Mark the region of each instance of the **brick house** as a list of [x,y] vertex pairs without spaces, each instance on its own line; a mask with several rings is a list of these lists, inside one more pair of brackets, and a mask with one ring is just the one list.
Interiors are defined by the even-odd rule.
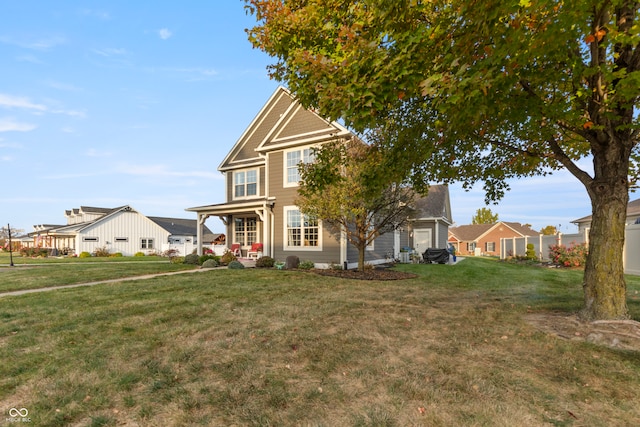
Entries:
[[494,224],[475,224],[450,227],[448,232],[449,236],[448,240],[456,249],[457,254],[462,255],[475,255],[496,256],[500,256],[500,239],[507,238],[530,236],[538,236],[539,232],[534,230],[529,227],[516,222],[510,222],[500,221]]

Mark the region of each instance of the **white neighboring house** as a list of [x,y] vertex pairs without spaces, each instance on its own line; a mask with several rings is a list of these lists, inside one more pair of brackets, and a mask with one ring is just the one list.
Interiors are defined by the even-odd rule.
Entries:
[[[187,243],[196,244],[196,220],[192,220],[152,217],[146,217],[128,205],[111,209],[107,208],[83,207],[64,212],[67,219],[67,225],[40,225],[34,226],[34,231],[28,235],[33,238],[33,246],[49,248],[56,252],[65,254],[86,252],[93,253],[98,249],[105,248],[111,253],[121,253],[125,256],[131,256],[138,252],[148,254],[162,252],[164,245],[172,243]],[[211,235],[211,231],[205,230],[207,234]]]
[[[627,206],[626,219],[625,225],[627,226],[636,224],[640,224],[640,199],[635,199],[637,200],[630,201]],[[592,215],[589,215],[572,221],[570,222],[578,226],[578,233],[583,233],[589,230],[591,226]]]

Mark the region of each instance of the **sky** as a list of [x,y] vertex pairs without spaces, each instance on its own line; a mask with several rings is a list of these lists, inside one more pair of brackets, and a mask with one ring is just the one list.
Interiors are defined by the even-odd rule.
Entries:
[[[250,45],[244,30],[256,24],[253,17],[246,14],[242,0],[126,1],[4,1],[0,31],[0,172],[0,226],[32,231],[36,224],[66,224],[65,211],[83,206],[112,208],[129,205],[144,215],[196,219],[186,208],[224,202],[224,177],[216,168],[280,83],[269,78],[266,67],[275,61]],[[577,231],[571,221],[592,213],[585,189],[566,171],[551,176],[511,181],[511,190],[499,204],[487,206],[503,220],[531,224],[535,230],[552,224],[564,233]],[[486,205],[480,185],[467,193],[457,184],[449,187],[453,218],[457,225],[469,224],[476,211]],[[213,232],[225,232],[218,218],[209,218],[206,224]]]

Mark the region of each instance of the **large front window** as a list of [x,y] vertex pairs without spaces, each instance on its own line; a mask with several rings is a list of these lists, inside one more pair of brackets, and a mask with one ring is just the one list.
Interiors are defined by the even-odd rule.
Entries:
[[241,198],[253,196],[257,196],[257,170],[249,170],[243,171],[234,172],[234,198]]
[[237,217],[234,221],[234,243],[238,243],[242,246],[249,246],[257,242],[257,219],[252,217],[246,218]]
[[286,247],[289,249],[320,249],[320,225],[318,219],[303,214],[296,208],[286,208]]
[[299,182],[300,178],[298,167],[299,163],[311,163],[314,158],[312,148],[306,148],[287,152],[286,151],[285,172],[285,186],[294,186]]

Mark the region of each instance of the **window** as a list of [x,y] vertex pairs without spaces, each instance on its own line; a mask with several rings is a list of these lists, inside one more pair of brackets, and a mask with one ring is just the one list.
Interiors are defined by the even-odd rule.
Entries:
[[234,243],[238,243],[242,246],[249,246],[257,242],[257,220],[255,217],[241,218],[243,217],[238,217],[234,219]]
[[315,218],[303,214],[295,207],[285,208],[286,226],[285,249],[299,249],[320,250],[321,243],[320,238],[321,233],[319,221]]
[[141,249],[154,249],[154,239],[150,238],[142,238],[141,241]]
[[257,176],[258,178],[257,170],[250,170],[246,171],[242,171],[234,172],[234,198],[241,198],[255,196],[257,195]]
[[470,253],[471,252],[475,251],[476,246],[476,242],[468,242],[467,245],[467,249]]
[[495,252],[495,242],[486,242],[485,245],[485,252]]
[[116,242],[128,242],[128,238],[126,237],[115,237],[114,240]]
[[296,186],[300,179],[298,168],[299,163],[311,163],[314,159],[312,148],[307,148],[286,152],[285,171],[284,176],[285,174],[284,186]]
[[99,238],[97,237],[83,237],[83,242],[98,242],[99,240]]

